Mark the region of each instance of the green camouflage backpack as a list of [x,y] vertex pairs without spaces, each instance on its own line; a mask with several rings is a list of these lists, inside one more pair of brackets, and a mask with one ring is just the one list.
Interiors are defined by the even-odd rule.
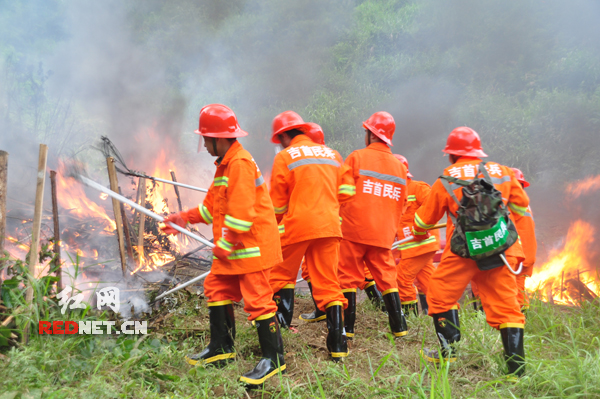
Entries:
[[[504,265],[500,256],[518,240],[518,233],[509,216],[509,212],[503,201],[501,192],[496,189],[485,167],[485,162],[481,162],[478,166],[478,172],[475,178],[471,180],[464,180],[444,175],[440,177],[442,183],[449,194],[459,206],[456,215],[448,213],[455,227],[450,243],[451,252],[464,258],[475,260],[480,270],[489,270]],[[462,186],[463,197],[459,202],[451,187],[449,182]],[[483,178],[479,178],[479,173],[483,174]]]

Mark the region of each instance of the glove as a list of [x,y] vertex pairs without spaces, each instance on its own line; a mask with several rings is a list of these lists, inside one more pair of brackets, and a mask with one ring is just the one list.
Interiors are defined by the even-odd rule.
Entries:
[[241,243],[241,239],[239,234],[227,228],[226,235],[218,240],[216,245],[213,249],[213,255],[221,260],[225,260],[231,253],[233,249],[236,245]]
[[422,232],[421,231],[419,235],[418,233],[413,226],[412,230],[413,238],[414,236],[413,241],[420,242],[425,240],[431,236],[429,232],[429,231]]
[[160,229],[167,234],[175,234],[180,233],[176,229],[172,228],[168,223],[170,222],[175,224],[183,228],[185,228],[187,221],[184,217],[186,212],[181,212],[170,215],[164,219],[165,226]]

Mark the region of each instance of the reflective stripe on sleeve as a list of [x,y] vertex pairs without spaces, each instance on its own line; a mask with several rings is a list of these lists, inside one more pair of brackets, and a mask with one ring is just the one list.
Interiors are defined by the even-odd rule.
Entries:
[[410,195],[407,197],[407,201],[412,202],[412,201],[416,201],[416,196],[414,195]]
[[357,186],[344,184],[339,186],[338,194],[346,194],[352,196],[356,194],[356,187]]
[[363,176],[372,177],[382,180],[391,182],[403,185],[406,185],[406,180],[394,175],[385,174],[373,171],[360,169],[359,171],[359,175]]
[[250,222],[235,218],[229,215],[227,215],[226,214],[224,223],[226,227],[239,230],[245,232],[249,231],[252,226],[253,222]]
[[228,251],[232,251],[233,246],[234,245],[230,243],[222,237],[217,241],[217,246]]
[[415,213],[415,216],[414,221],[417,226],[421,228],[426,230],[431,228],[436,224],[426,224],[422,221],[417,213]]
[[288,206],[287,204],[281,207],[274,207],[274,212],[277,214],[282,214],[286,212],[288,208]]
[[213,223],[213,218],[209,211],[207,207],[203,205],[199,205],[199,210],[200,214],[207,224],[209,224]]
[[527,207],[522,207],[510,202],[509,201],[508,205],[511,210],[520,215],[523,216],[527,213]]
[[279,234],[281,234],[285,233],[285,226],[283,225],[278,225]]
[[261,176],[255,179],[255,186],[258,187],[262,185],[264,183],[264,179],[262,175]]
[[228,188],[228,182],[229,178],[226,176],[222,176],[220,177],[216,177],[214,180],[214,185],[215,187],[222,186],[227,186]]

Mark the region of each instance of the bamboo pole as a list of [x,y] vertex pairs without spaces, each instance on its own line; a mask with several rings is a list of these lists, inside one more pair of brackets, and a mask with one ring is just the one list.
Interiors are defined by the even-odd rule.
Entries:
[[[0,258],[4,258],[4,247],[6,223],[6,211],[7,189],[7,184],[8,152],[2,151],[0,149]],[[0,269],[3,265],[4,261],[0,260]],[[2,284],[1,275],[0,277],[0,285]]]
[[[178,186],[174,185],[174,189],[176,194],[178,204],[179,212],[182,212],[182,204],[181,200]],[[172,170],[170,170],[170,172],[173,182],[177,182],[176,175],[175,177],[175,172]]]
[[[144,262],[145,253],[144,252],[144,242],[145,220],[145,215],[139,211],[138,238],[137,245],[138,259],[138,263],[140,267]],[[145,207],[146,197],[146,179],[142,178],[139,178],[138,191],[139,200],[139,204],[143,207]]]
[[61,265],[62,267],[60,244],[61,246],[60,235],[59,219],[58,208],[57,196],[56,175],[56,171],[51,170],[50,173],[52,204],[53,221],[54,239],[55,267],[57,267],[56,274],[57,279],[58,277],[57,286],[57,292],[60,292],[62,289],[62,272]]
[[[38,253],[43,207],[43,197],[45,184],[47,157],[48,147],[44,144],[40,144],[39,148],[38,167],[34,213],[32,232],[32,240],[30,248],[29,263],[29,282],[26,293],[26,301],[29,306],[32,302],[33,298],[33,281],[36,277],[36,268],[38,261]],[[27,325],[23,332],[22,342],[27,344],[29,332],[29,326]]]
[[[127,217],[123,203],[120,203],[120,208],[122,216],[125,241],[128,258],[132,263],[136,261],[133,255],[133,250],[131,236],[131,228],[129,221]],[[122,195],[120,187],[119,188],[119,193]]]
[[[120,206],[120,202],[114,198],[112,198],[113,208],[115,219],[119,249],[123,276],[126,276],[127,265],[124,242],[123,224]],[[108,156],[107,161],[107,165],[110,184],[110,187],[113,192],[119,192],[118,183],[118,179],[116,169],[114,163],[114,158]]]

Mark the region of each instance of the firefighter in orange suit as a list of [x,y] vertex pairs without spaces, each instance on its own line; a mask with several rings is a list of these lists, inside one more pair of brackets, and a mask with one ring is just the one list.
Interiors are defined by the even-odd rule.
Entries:
[[[212,270],[204,282],[205,295],[208,299],[211,341],[202,352],[187,357],[188,364],[221,365],[236,358],[234,346],[235,326],[233,302],[244,300],[244,309],[256,326],[263,356],[253,370],[243,375],[240,380],[249,385],[259,385],[272,376],[285,371],[283,344],[276,315],[277,307],[273,300],[269,279],[271,268],[282,260],[277,224],[272,203],[261,172],[249,152],[244,149],[236,138],[248,135],[240,127],[232,110],[222,104],[211,104],[202,108],[199,119],[199,129],[195,132],[204,138],[204,145],[210,154],[217,157],[215,178],[204,201],[199,207],[168,216],[165,222],[172,222],[184,227],[187,222],[213,224],[214,243]],[[176,230],[167,225],[163,230],[174,235]]]
[[388,112],[377,112],[362,124],[366,132],[365,137],[366,148],[352,152],[346,160],[346,165],[350,166],[356,185],[356,195],[353,201],[343,204],[341,210],[343,239],[341,245],[338,275],[343,292],[348,301],[348,307],[345,312],[346,334],[353,338],[356,307],[356,289],[365,282],[364,264],[368,267],[383,297],[392,333],[397,337],[407,335],[407,326],[401,308],[396,279],[396,267],[391,248],[395,238],[406,198],[406,185],[407,171],[405,166],[394,157],[390,149],[395,128],[394,118]]
[[[433,230],[431,237],[422,241],[410,241],[399,246],[401,258],[397,266],[397,279],[400,298],[404,313],[408,316],[411,312],[417,315],[417,293],[414,287],[415,280],[418,287],[419,296],[423,296],[426,305],[426,296],[430,278],[434,270],[433,259],[436,252],[440,249],[439,240],[439,234],[438,230]],[[398,239],[403,239],[412,236],[412,226],[416,210],[423,204],[432,188],[426,182],[413,180],[410,170],[407,174],[407,201],[398,230]],[[408,160],[402,155],[394,154],[405,166],[409,170]]]
[[[535,233],[535,223],[529,206],[524,216],[515,220],[516,227],[519,234],[525,257],[523,264],[523,268],[520,274],[516,276],[518,295],[518,301],[523,312],[529,308],[529,299],[525,290],[525,281],[526,277],[531,277],[536,258],[537,248],[537,243]],[[516,168],[512,168],[516,178],[525,190],[530,184],[526,180],[521,170]]]
[[[521,375],[524,371],[524,352],[523,343],[525,318],[518,306],[515,276],[504,266],[482,271],[473,260],[461,257],[451,252],[451,238],[454,231],[454,225],[450,216],[447,223],[447,243],[440,263],[431,278],[427,296],[430,314],[434,320],[434,324],[441,346],[441,351],[425,349],[421,352],[427,360],[438,362],[442,356],[449,361],[457,360],[453,344],[460,340],[460,328],[458,316],[458,301],[469,282],[474,279],[479,288],[479,292],[488,323],[492,327],[500,330],[504,346],[509,375]],[[444,152],[448,154],[451,165],[444,170],[443,174],[470,181],[476,177],[481,158],[487,156],[482,150],[479,136],[473,129],[466,127],[459,127],[450,132]],[[416,240],[426,240],[429,235],[427,231],[448,212],[455,216],[458,205],[445,189],[443,184],[439,178],[434,184],[425,202],[415,213],[413,232]],[[527,195],[508,167],[489,161],[485,166],[496,189],[501,192],[504,203],[513,213],[516,219],[525,215],[529,202]],[[524,257],[521,245],[518,241],[504,252],[511,267],[515,270]],[[462,197],[461,186],[450,184],[458,202]]]
[[285,147],[275,157],[271,179],[271,197],[279,223],[279,230],[284,261],[273,268],[270,278],[270,283],[278,303],[278,316],[281,323],[290,326],[293,314],[295,283],[302,258],[306,257],[306,265],[311,281],[313,297],[318,308],[326,313],[328,331],[327,346],[332,358],[337,361],[348,354],[346,338],[343,327],[343,309],[348,305],[337,279],[337,267],[341,234],[339,209],[340,203],[352,199],[356,190],[351,176],[334,151],[326,146],[315,143],[305,133],[311,128],[294,111],[286,111],[274,118],[271,142]]

